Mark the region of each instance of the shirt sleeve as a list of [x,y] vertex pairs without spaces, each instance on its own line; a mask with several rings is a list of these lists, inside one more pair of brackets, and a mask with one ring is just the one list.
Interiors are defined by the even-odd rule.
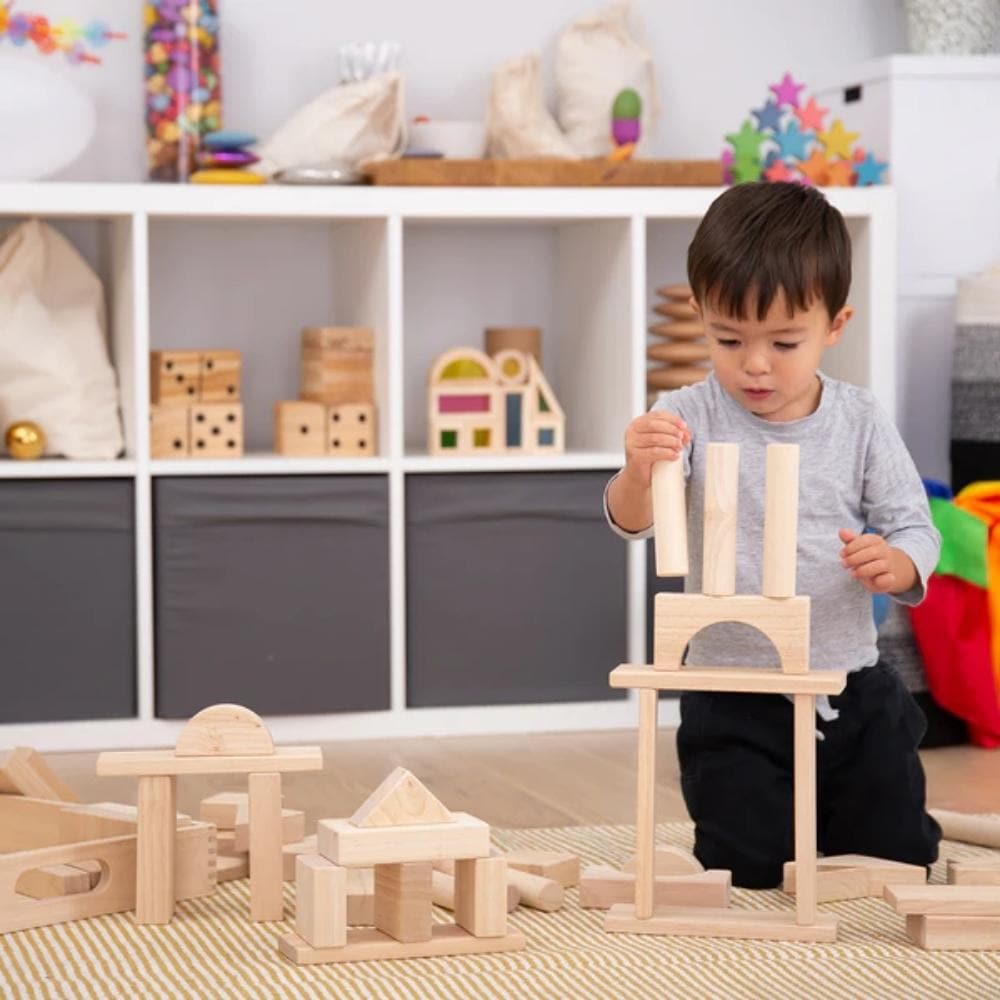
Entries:
[[873,427],[866,457],[862,509],[867,527],[885,538],[890,545],[906,553],[916,568],[918,581],[910,590],[891,596],[900,603],[912,606],[919,604],[925,596],[927,581],[939,560],[941,538],[932,521],[923,483],[911,457],[896,427],[882,410],[876,407],[873,413]]

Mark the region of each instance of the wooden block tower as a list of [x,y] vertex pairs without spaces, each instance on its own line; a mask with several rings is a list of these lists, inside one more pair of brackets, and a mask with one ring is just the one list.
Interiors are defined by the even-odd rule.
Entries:
[[[611,906],[604,924],[606,931],[655,934],[820,941],[835,940],[838,925],[834,917],[816,913],[816,828],[815,697],[840,693],[846,684],[845,672],[809,670],[809,598],[795,595],[799,452],[796,445],[771,444],[767,447],[763,585],[761,595],[735,595],[739,449],[735,444],[708,444],[705,487],[703,593],[656,595],[653,665],[621,665],[610,673],[611,687],[639,689],[639,708],[635,902]],[[655,851],[654,829],[655,750],[659,690],[699,690],[787,694],[794,699],[794,769],[796,889],[795,912],[654,906]],[[773,643],[781,658],[781,669],[754,667],[682,667],[681,659],[687,642],[705,626],[722,621],[738,621],[760,629]],[[661,462],[653,469],[653,497],[657,575],[682,577],[688,573],[687,530],[682,462]]]
[[152,351],[150,357],[150,453],[152,458],[210,458],[237,457],[243,454],[243,407],[241,401],[241,354],[234,350],[207,350],[203,351]]

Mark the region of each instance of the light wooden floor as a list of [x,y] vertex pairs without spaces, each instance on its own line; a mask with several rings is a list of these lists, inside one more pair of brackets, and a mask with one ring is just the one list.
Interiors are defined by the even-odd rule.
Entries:
[[[321,773],[285,775],[285,806],[306,810],[310,826],[316,819],[350,815],[391,769],[400,764],[414,772],[451,809],[469,812],[498,827],[527,827],[633,823],[635,802],[635,733],[631,730],[566,734],[431,738],[390,741],[357,741],[324,745],[325,768]],[[1000,812],[1000,753],[971,747],[956,747],[923,752],[930,806],[972,812]],[[46,755],[51,764],[87,801],[135,802],[135,781],[94,776],[95,753]],[[659,739],[657,771],[657,820],[664,821],[688,818],[680,791],[673,731],[664,731]],[[229,778],[189,777],[178,782],[178,810],[196,816],[200,799],[219,790],[240,787]]]

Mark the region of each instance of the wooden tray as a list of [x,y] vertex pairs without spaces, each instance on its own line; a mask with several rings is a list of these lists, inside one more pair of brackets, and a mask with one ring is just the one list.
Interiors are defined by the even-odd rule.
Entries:
[[591,186],[700,186],[715,187],[722,185],[722,167],[718,160],[634,160],[616,163],[604,159],[572,160],[549,159],[479,160],[404,158],[368,164],[364,169],[371,183],[378,185],[414,186],[551,186],[568,187]]

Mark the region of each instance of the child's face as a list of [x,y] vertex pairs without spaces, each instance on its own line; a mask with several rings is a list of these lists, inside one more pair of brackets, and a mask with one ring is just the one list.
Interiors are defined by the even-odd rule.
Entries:
[[710,360],[717,378],[729,395],[747,410],[766,420],[787,422],[812,414],[819,402],[820,384],[816,373],[825,349],[837,343],[853,310],[846,305],[831,321],[823,301],[814,301],[809,308],[789,315],[783,293],[779,292],[763,320],[757,321],[754,309],[746,319],[740,320],[718,313],[707,303],[691,302],[701,314],[710,351]]

